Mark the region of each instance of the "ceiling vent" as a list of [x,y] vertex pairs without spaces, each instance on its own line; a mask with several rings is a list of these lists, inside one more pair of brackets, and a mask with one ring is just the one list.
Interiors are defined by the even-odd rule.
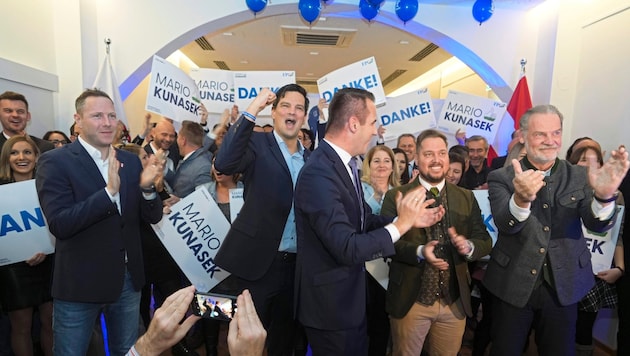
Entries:
[[395,71],[382,81],[382,85],[385,86],[386,86],[390,83],[396,79],[401,75],[405,73],[408,70],[397,69]]
[[432,43],[431,43],[408,60],[410,61],[419,62],[425,58],[433,52],[439,48],[440,47],[436,45]]
[[209,43],[205,37],[199,37],[201,38],[197,38],[195,41],[203,50],[208,51],[214,51],[214,49],[210,43]]
[[214,61],[215,65],[220,69],[225,70],[230,70],[230,69],[227,64],[223,61]]
[[281,29],[283,44],[287,46],[319,46],[345,48],[350,45],[357,31],[356,29],[322,28],[312,29],[308,27],[300,26],[282,26]]

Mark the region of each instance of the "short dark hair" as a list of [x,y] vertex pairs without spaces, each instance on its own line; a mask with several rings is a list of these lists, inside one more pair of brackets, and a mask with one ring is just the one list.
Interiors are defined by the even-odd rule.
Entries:
[[309,101],[306,89],[301,86],[297,84],[287,84],[280,88],[276,92],[276,98],[272,104],[272,109],[276,108],[280,100],[285,97],[287,92],[298,92],[304,97],[305,101],[305,113],[308,113]]
[[366,101],[370,99],[373,103],[376,100],[373,94],[367,90],[355,88],[343,88],[336,92],[332,98],[329,105],[329,117],[326,129],[326,133],[331,132],[337,132],[341,130],[348,121],[350,117],[354,115],[359,117],[360,123],[364,125],[367,114],[367,106]]
[[85,104],[86,99],[90,97],[103,97],[109,99],[113,104],[113,101],[107,93],[98,89],[94,88],[95,89],[90,89],[88,88],[83,91],[75,101],[75,109],[78,114],[83,108]]
[[10,91],[5,91],[4,93],[0,94],[0,100],[1,100],[22,101],[25,105],[28,112],[28,103],[24,95],[21,94],[16,92]]
[[465,159],[461,154],[454,152],[449,152],[449,159],[450,163],[460,163],[462,167],[462,169],[465,169],[466,165],[465,164]]
[[67,135],[63,132],[58,130],[52,130],[47,132],[46,132],[42,138],[43,140],[47,140],[48,141],[51,135],[54,134],[58,134],[63,136],[67,144],[68,142],[69,144],[70,140]]
[[409,133],[404,133],[400,135],[399,135],[397,139],[397,146],[399,146],[402,139],[406,137],[409,137],[414,141],[414,145],[415,143],[416,138],[413,134]]
[[416,152],[419,152],[421,146],[423,141],[426,139],[431,138],[439,138],[443,140],[445,143],[447,147],[448,145],[448,141],[446,137],[442,132],[432,129],[426,129],[419,134],[416,141]]
[[201,147],[203,144],[203,139],[205,132],[203,128],[199,123],[188,120],[184,120],[178,134],[183,137],[188,141],[195,146]]

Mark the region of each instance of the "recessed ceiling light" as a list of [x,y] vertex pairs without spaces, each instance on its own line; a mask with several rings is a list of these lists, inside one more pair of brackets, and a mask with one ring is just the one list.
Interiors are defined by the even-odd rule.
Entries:
[[313,73],[306,73],[307,76],[312,76],[315,74]]
[[318,55],[319,53],[320,52],[312,51],[308,54],[313,55]]
[[327,18],[325,17],[321,17],[320,15],[319,20],[319,21],[323,22],[327,21]]
[[403,45],[407,45],[410,43],[408,42],[410,41],[403,40],[399,41],[399,44]]
[[223,35],[226,36],[233,36],[233,33],[231,32],[224,32]]
[[247,64],[250,63],[246,60],[241,60],[240,63],[243,64]]

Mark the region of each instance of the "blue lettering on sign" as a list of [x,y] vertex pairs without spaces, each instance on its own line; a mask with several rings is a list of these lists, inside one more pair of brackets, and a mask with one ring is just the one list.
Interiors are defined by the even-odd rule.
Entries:
[[586,238],[585,238],[587,245],[592,253],[597,253],[602,255],[604,254],[601,248],[606,242],[607,241],[600,241],[596,239]]
[[[238,90],[238,99],[252,99],[257,97],[259,92],[263,89],[262,87],[256,88],[247,88],[239,87]],[[270,87],[269,89],[275,93],[279,90],[280,87]]]
[[10,214],[6,214],[2,215],[0,226],[0,237],[4,236],[13,231],[18,233],[31,230],[33,228],[32,223],[39,227],[45,227],[45,221],[40,207],[34,208],[34,215],[25,210],[19,211],[19,218],[13,218]]
[[367,76],[353,80],[347,83],[342,84],[341,87],[335,87],[331,90],[326,91],[322,93],[323,98],[329,103],[333,95],[339,90],[345,88],[355,88],[368,90],[375,87],[379,86],[379,84],[375,74]]
[[482,220],[484,221],[484,225],[485,225],[488,232],[494,233],[495,231],[495,229],[492,223],[493,222],[493,218],[492,214],[491,214],[486,217],[482,212]]
[[409,107],[390,114],[381,115],[381,122],[383,126],[385,126],[399,122],[403,121],[406,119],[426,114],[432,111],[429,102],[425,102],[420,104]]

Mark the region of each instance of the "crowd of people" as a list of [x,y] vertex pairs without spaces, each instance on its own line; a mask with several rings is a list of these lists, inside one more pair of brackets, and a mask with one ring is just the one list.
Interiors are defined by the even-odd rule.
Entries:
[[[450,147],[446,135],[433,129],[400,135],[393,150],[379,142],[370,146],[384,130],[377,127],[375,97],[368,91],[351,88],[340,89],[328,104],[318,103],[321,119],[316,130],[304,129],[310,105],[305,88],[291,83],[275,91],[264,88],[243,112],[236,106],[224,112],[218,124],[208,129],[208,113],[202,105],[200,122],[145,118],[142,132],[133,138],[116,115],[111,97],[97,89],[87,89],[76,99],[74,121],[69,135],[54,129],[40,138],[26,134],[30,117],[27,98],[16,92],[0,93],[0,185],[34,179],[41,208],[56,242],[54,254],[37,253],[25,261],[0,267],[0,355],[34,355],[33,328],[39,332],[37,346],[44,355],[82,355],[94,353],[91,341],[100,331],[99,315],[105,316],[108,348],[112,355],[158,355],[168,349],[175,355],[196,355],[187,334],[200,334],[207,355],[217,355],[222,322],[189,314],[195,290],[150,226],[170,212],[170,207],[197,189],[206,188],[231,226],[213,261],[231,274],[210,291],[237,297],[238,310],[229,323],[227,341],[231,355],[305,355],[309,346],[314,355],[458,355],[466,326],[474,330],[473,355],[518,355],[526,348],[532,331],[540,355],[592,355],[593,325],[600,308],[619,308],[618,355],[628,351],[630,307],[624,297],[630,289],[626,280],[623,226],[619,231],[611,267],[594,273],[583,230],[603,233],[625,217],[617,212],[630,188],[628,153],[622,145],[606,158],[599,144],[590,138],[577,139],[568,150],[566,160],[560,159],[563,115],[552,105],[538,105],[525,112],[506,154],[488,163],[488,139],[457,133],[460,144]],[[473,190],[486,190],[498,236],[493,245]],[[388,259],[389,283],[385,289],[364,267],[368,260]],[[230,189],[244,188],[243,205],[237,216],[231,216]],[[257,115],[270,105],[273,125],[257,126]]]

